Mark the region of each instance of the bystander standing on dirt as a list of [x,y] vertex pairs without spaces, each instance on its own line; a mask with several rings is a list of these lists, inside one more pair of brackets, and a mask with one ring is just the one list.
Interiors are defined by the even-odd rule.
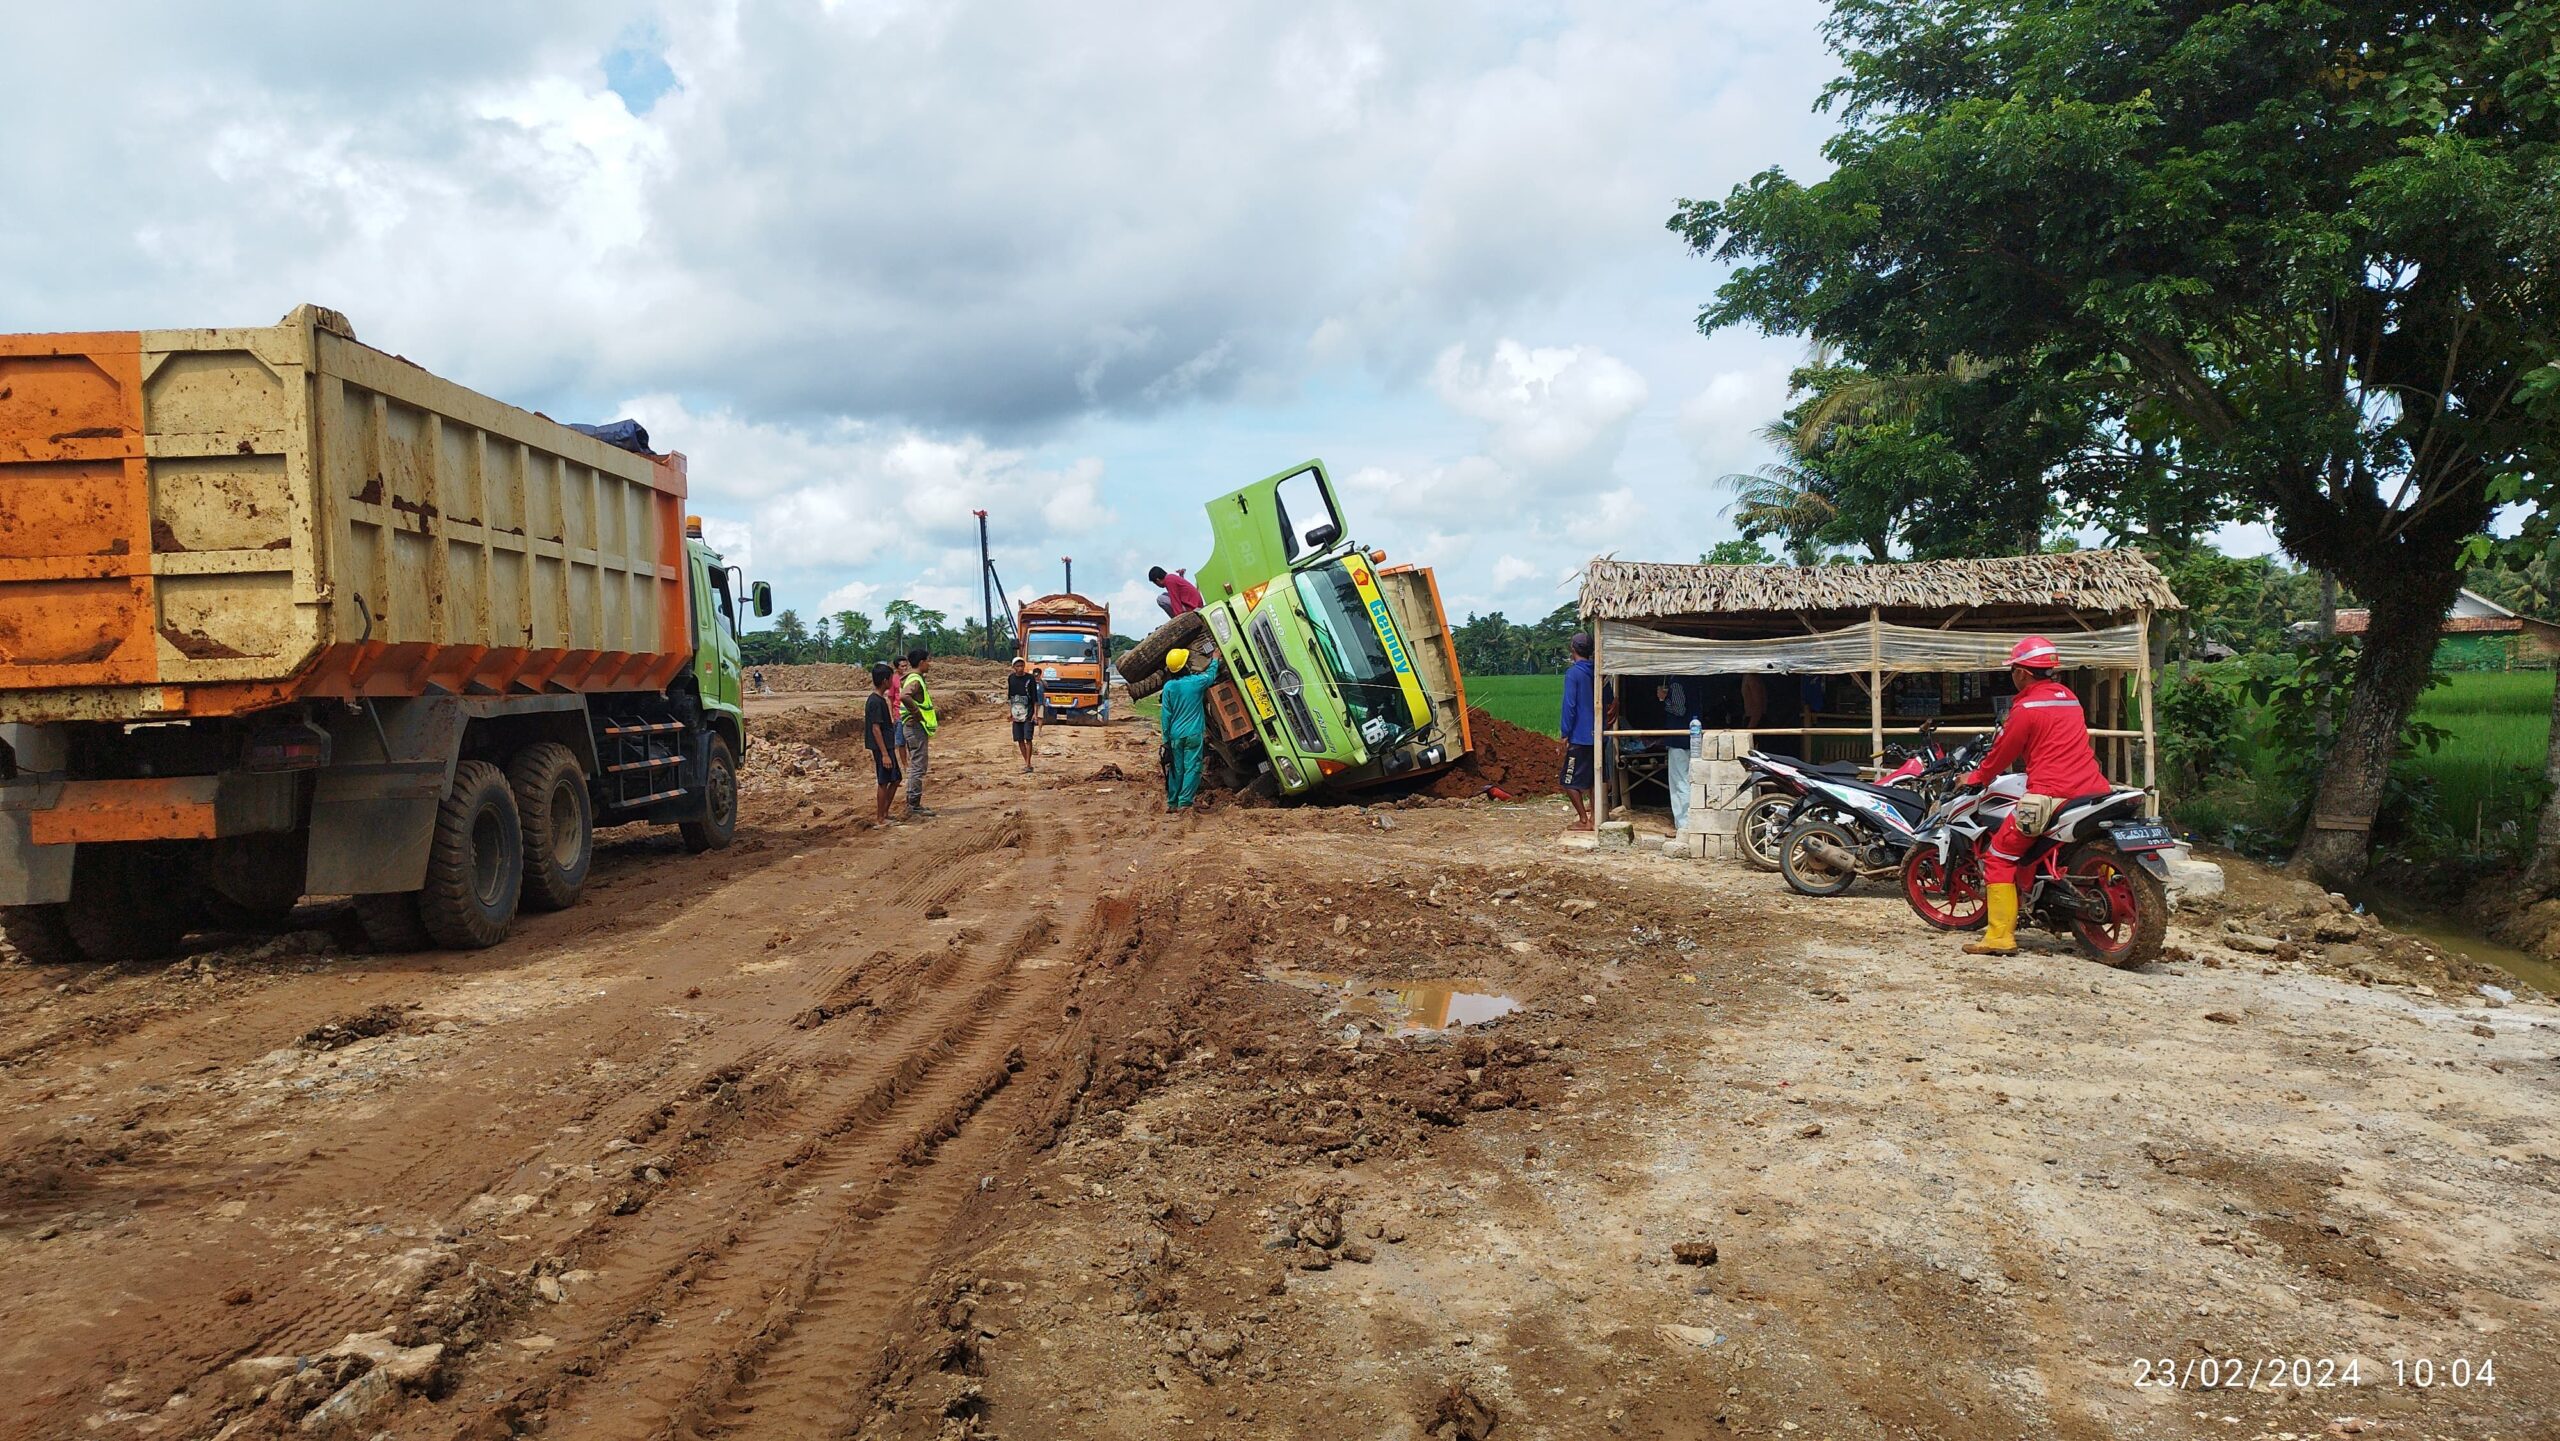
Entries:
[[1569,750],[1560,781],[1577,817],[1573,830],[1593,830],[1592,795],[1596,735],[1595,716],[1596,693],[1592,638],[1588,633],[1576,632],[1568,642],[1572,661],[1566,673],[1560,716],[1560,729]]
[[[909,660],[904,654],[892,656],[893,679],[890,698],[893,706],[902,710],[906,681],[910,673]],[[896,728],[897,741],[897,759],[902,772],[912,763],[906,748],[903,721]]]
[[873,688],[865,703],[865,741],[875,763],[875,823],[889,824],[892,803],[902,776],[897,711],[890,698],[896,675],[891,665],[875,662],[869,670]]
[[929,762],[929,741],[939,726],[926,677],[930,657],[928,649],[919,645],[908,653],[909,672],[902,685],[903,733],[907,755],[905,774],[906,813],[911,817],[928,818],[937,814],[923,804],[924,784]]
[[1033,772],[1036,733],[1045,696],[1040,674],[1029,666],[1025,657],[1015,656],[1007,682],[1007,694],[1012,726],[1012,738],[1021,756],[1025,774]]

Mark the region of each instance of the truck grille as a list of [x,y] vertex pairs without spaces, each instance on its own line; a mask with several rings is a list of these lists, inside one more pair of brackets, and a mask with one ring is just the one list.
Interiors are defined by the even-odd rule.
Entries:
[[1286,659],[1273,623],[1267,614],[1253,620],[1251,628],[1254,647],[1263,663],[1268,683],[1276,706],[1284,717],[1301,750],[1319,754],[1326,750],[1323,733],[1303,696],[1303,680]]
[[1097,692],[1099,688],[1096,682],[1088,680],[1064,678],[1044,683],[1043,690],[1053,694],[1092,694]]

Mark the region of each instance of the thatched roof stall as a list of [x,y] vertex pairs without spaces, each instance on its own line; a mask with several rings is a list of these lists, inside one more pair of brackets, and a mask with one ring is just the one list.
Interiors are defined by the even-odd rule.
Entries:
[[[2128,682],[2139,704],[2140,728],[2092,724],[2111,772],[2125,777],[2138,751],[2142,785],[2155,785],[2149,632],[2154,613],[2183,608],[2157,569],[2136,550],[2102,550],[2057,554],[1886,564],[1799,567],[1654,564],[1600,558],[1586,565],[1579,609],[1594,633],[1597,667],[1603,676],[1646,677],[1761,675],[1851,676],[1864,693],[1865,725],[1818,723],[1810,713],[1780,730],[1802,738],[1809,756],[1817,737],[1855,737],[1879,753],[1886,739],[1888,685],[1931,708],[1948,699],[1942,733],[1961,734],[1990,728],[2005,680],[1956,682],[1952,676],[2001,672],[2010,646],[2025,634],[2051,637],[2099,720],[2122,716]],[[1606,730],[1611,737],[1663,737],[1665,730],[1623,726]]]

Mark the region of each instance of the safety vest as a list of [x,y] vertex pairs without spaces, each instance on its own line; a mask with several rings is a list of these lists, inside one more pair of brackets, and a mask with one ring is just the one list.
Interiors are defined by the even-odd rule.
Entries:
[[938,719],[924,676],[920,673],[911,673],[906,681],[907,691],[906,700],[908,707],[925,735],[930,736],[937,732]]

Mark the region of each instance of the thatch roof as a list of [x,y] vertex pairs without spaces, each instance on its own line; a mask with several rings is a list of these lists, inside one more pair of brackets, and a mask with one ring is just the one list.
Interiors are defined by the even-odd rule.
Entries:
[[1684,565],[1597,559],[1586,565],[1579,610],[1584,619],[1659,619],[1682,616],[1804,611],[1937,610],[1982,607],[2017,607],[2128,615],[2145,606],[2155,610],[2183,609],[2159,572],[2138,550],[2098,550],[2067,553],[1904,563],[1799,567],[1760,565]]

